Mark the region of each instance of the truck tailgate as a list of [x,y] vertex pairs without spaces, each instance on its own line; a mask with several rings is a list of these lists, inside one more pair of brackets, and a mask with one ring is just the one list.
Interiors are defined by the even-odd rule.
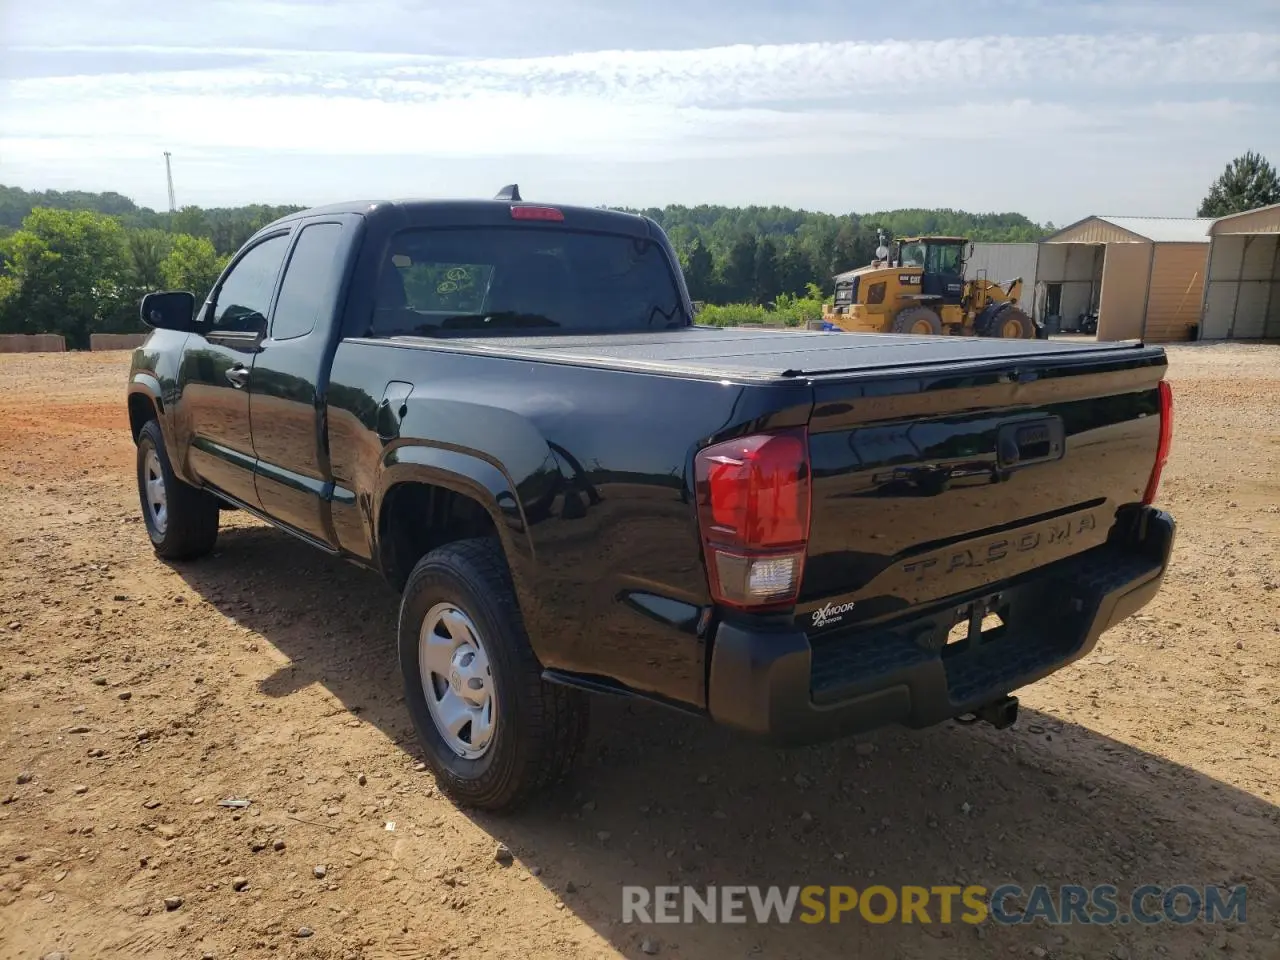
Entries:
[[1141,501],[1160,440],[1158,383],[1166,370],[1162,351],[1134,345],[1125,348],[1063,352],[1046,350],[979,356],[967,362],[955,359],[875,369],[812,374],[814,405],[809,425],[812,478],[811,534],[796,621],[812,634],[892,619],[980,591],[1105,543],[1121,506]]

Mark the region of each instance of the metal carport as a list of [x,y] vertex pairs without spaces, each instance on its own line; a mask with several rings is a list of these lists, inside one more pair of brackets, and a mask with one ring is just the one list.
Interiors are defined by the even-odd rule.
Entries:
[[1280,204],[1218,218],[1209,228],[1210,244],[1208,278],[1203,301],[1201,339],[1247,339],[1280,338]]
[[1142,339],[1151,342],[1186,340],[1196,322],[1203,295],[1211,220],[1207,218],[1176,218],[1089,216],[1042,240],[1036,283],[1043,284],[1051,297],[1056,284],[1064,316],[1087,306],[1097,310],[1099,340]]

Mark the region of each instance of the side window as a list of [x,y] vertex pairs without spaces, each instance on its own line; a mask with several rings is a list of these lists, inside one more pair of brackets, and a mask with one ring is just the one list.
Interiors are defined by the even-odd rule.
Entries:
[[272,321],[272,337],[277,341],[305,336],[314,329],[319,314],[331,301],[334,288],[333,264],[342,232],[342,225],[334,223],[308,225],[301,232],[288,263]]
[[266,240],[251,249],[236,263],[218,291],[210,332],[252,332],[265,329],[266,317],[278,272],[288,245],[288,235],[280,235]]
[[951,274],[958,273],[961,248],[957,245],[949,245],[940,248],[938,273]]

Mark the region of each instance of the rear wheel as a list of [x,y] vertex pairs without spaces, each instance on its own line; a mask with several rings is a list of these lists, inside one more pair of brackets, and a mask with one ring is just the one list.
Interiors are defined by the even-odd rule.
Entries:
[[408,707],[428,762],[441,788],[460,804],[494,811],[512,809],[543,787],[563,777],[573,765],[586,739],[588,705],[583,692],[545,682],[525,631],[501,545],[495,539],[473,539],[448,544],[425,555],[414,568],[404,589],[399,622],[399,653]]
[[943,331],[943,325],[937,313],[928,307],[916,306],[903,310],[896,316],[892,325],[892,332],[902,334],[927,335],[940,335]]
[[1000,312],[996,317],[991,325],[990,334],[1001,338],[1016,339],[1030,339],[1035,337],[1035,327],[1029,316],[1022,310],[1014,305]]
[[141,509],[148,534],[158,555],[165,559],[177,560],[190,559],[206,554],[213,548],[218,533],[219,503],[213,496],[180,480],[174,475],[159,423],[152,419],[144,425],[137,439],[137,478]]

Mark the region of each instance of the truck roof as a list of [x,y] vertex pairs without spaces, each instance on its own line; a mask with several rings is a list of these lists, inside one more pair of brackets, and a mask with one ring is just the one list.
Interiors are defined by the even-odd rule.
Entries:
[[526,201],[463,199],[432,199],[411,198],[350,201],[314,207],[282,217],[267,226],[264,230],[297,220],[329,215],[358,214],[372,221],[386,221],[393,229],[421,226],[457,227],[462,226],[502,226],[511,224],[513,207],[552,207],[564,215],[563,225],[573,228],[604,231],[638,237],[653,236],[651,222],[643,216],[609,209]]

